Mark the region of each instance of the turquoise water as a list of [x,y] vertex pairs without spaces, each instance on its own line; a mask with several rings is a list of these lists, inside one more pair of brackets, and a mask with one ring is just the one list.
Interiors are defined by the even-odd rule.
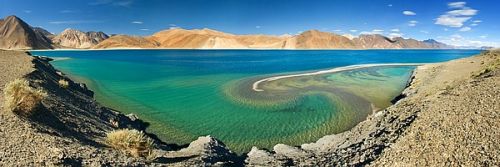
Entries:
[[386,66],[366,68],[316,75],[295,77],[266,82],[259,85],[264,91],[258,93],[252,89],[252,84],[259,79],[279,75],[300,73],[358,64],[389,63],[428,63],[445,61],[470,56],[480,52],[476,50],[306,50],[293,51],[289,50],[104,50],[102,51],[32,51],[32,54],[66,59],[61,59],[51,62],[55,67],[79,81],[87,83],[90,88],[96,92],[96,99],[108,106],[126,113],[134,113],[151,124],[147,131],[155,133],[167,143],[185,144],[203,135],[210,135],[220,139],[232,149],[239,153],[247,151],[253,146],[270,149],[274,145],[280,143],[295,145],[314,141],[325,135],[337,133],[350,129],[365,118],[369,114],[390,105],[390,100],[399,94],[404,87],[414,66]]

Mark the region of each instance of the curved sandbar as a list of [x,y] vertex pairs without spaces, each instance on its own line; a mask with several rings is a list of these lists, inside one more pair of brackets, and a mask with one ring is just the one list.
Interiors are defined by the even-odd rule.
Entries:
[[417,66],[425,64],[426,63],[390,63],[386,64],[367,64],[353,65],[341,67],[334,68],[332,69],[313,72],[298,74],[284,75],[271,77],[262,79],[257,81],[253,83],[252,88],[255,91],[259,92],[264,90],[258,88],[259,84],[263,82],[273,81],[286,78],[296,77],[303,76],[316,75],[330,73],[339,72],[349,70],[359,69],[364,68],[382,66]]

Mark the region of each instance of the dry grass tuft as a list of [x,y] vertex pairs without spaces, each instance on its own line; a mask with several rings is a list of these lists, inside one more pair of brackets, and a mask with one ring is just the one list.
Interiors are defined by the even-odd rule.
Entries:
[[5,99],[4,103],[4,107],[6,111],[10,111],[22,115],[31,115],[40,104],[43,99],[47,96],[46,92],[40,89],[35,89],[29,86],[29,82],[24,79],[17,79],[5,85],[4,91],[4,95]]
[[123,129],[119,130],[115,130],[111,132],[107,133],[106,140],[107,144],[112,147],[123,151],[135,157],[146,157],[150,155],[152,151],[153,145],[153,141],[143,133],[137,130]]
[[63,88],[68,88],[69,86],[69,82],[63,79],[60,79],[58,82],[59,86]]

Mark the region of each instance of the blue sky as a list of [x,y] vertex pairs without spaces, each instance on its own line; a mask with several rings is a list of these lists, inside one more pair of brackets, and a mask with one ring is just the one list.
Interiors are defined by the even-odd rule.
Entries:
[[40,26],[54,33],[60,32],[66,28],[73,28],[85,31],[102,31],[111,34],[149,35],[155,32],[166,29],[179,27],[187,29],[202,28],[208,28],[236,34],[270,34],[274,35],[295,34],[311,29],[332,32],[339,34],[348,34],[357,35],[365,33],[377,33],[389,36],[398,36],[409,37],[421,40],[431,38],[451,44],[480,46],[485,45],[500,46],[500,16],[499,11],[500,1],[496,0],[453,1],[447,0],[311,0],[143,0],[49,0],[44,1],[36,0],[0,0],[0,16],[17,15],[33,26]]

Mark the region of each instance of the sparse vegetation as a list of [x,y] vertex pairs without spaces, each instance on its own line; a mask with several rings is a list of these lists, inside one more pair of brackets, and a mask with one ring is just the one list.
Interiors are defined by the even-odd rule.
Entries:
[[29,82],[24,79],[17,79],[5,85],[4,94],[5,99],[4,106],[6,111],[10,111],[22,115],[28,115],[32,114],[35,110],[41,103],[42,100],[47,96],[46,92],[40,89],[36,89],[29,86]]
[[146,157],[150,155],[152,150],[153,145],[153,141],[143,133],[137,130],[125,129],[121,129],[119,130],[115,130],[111,132],[107,133],[106,141],[108,145],[112,147],[123,151],[135,157]]
[[61,79],[58,81],[59,86],[63,88],[68,88],[69,86],[69,82],[67,80]]

